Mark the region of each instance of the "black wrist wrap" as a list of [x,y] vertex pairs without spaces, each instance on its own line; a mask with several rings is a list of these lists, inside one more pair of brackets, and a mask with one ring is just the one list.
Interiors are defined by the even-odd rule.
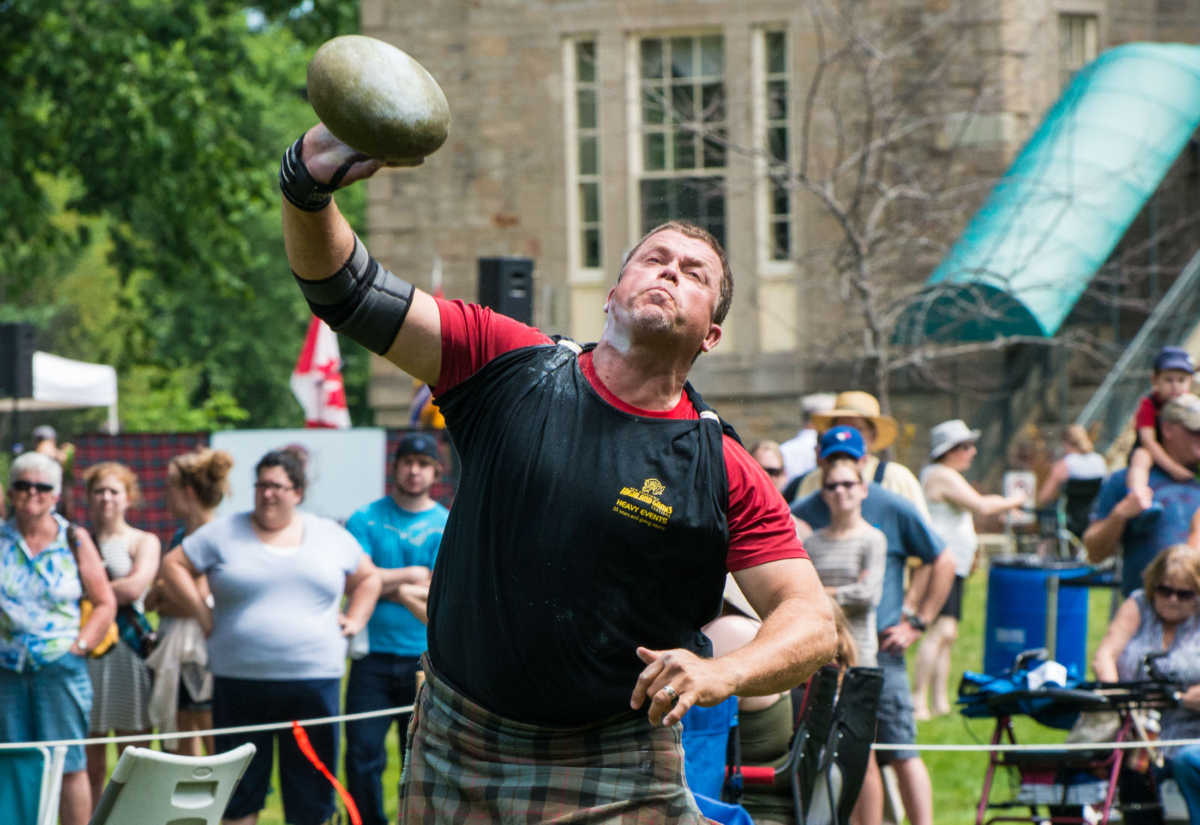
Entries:
[[296,278],[313,314],[325,321],[333,330],[347,335],[377,354],[383,355],[389,349],[404,321],[411,303],[414,287],[378,264],[356,236],[354,249],[346,263],[331,277],[315,281]]
[[303,134],[283,154],[279,175],[279,183],[282,194],[292,204],[303,211],[316,212],[325,208],[329,203],[337,185],[348,170],[353,161],[339,169],[333,181],[329,184],[322,184],[312,177],[302,159]]

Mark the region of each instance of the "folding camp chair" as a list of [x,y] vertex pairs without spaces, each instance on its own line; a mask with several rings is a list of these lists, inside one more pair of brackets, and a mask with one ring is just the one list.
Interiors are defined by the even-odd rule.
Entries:
[[210,825],[218,825],[230,796],[257,749],[251,742],[226,752],[209,756],[187,756],[134,747],[127,748],[122,754],[101,796],[89,825]]
[[32,825],[54,825],[58,818],[62,776],[67,747],[62,745],[56,746],[37,745],[28,747],[0,750],[0,822],[25,823]]
[[773,765],[739,765],[737,759],[730,765],[726,796],[733,800],[740,800],[743,789],[761,789],[790,798],[792,814],[797,825],[845,825],[856,801],[866,768],[874,736],[879,697],[882,686],[882,673],[878,668],[850,667],[842,677],[839,691],[839,671],[827,666],[818,671],[794,700],[797,711],[797,722],[790,749],[785,759]]

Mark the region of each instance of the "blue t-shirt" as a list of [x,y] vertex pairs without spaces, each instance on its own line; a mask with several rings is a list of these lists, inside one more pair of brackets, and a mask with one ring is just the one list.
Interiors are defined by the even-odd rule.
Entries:
[[[347,522],[346,527],[379,568],[396,568],[414,566],[433,568],[449,510],[439,504],[420,512],[410,512],[399,507],[390,496],[385,496],[356,511]],[[396,602],[381,597],[367,625],[368,652],[381,652],[404,656],[418,656],[427,650],[426,626],[406,608]]]
[[[1188,537],[1192,515],[1200,506],[1200,484],[1195,481],[1177,482],[1155,465],[1149,472],[1149,486],[1154,494],[1154,502],[1162,506],[1162,512],[1147,512],[1127,522],[1121,537],[1122,549],[1122,594],[1126,596],[1142,586],[1142,572],[1159,551],[1174,544],[1185,543]],[[1093,522],[1106,518],[1128,492],[1125,482],[1126,470],[1121,470],[1112,474],[1103,484],[1094,503],[1091,518]]]
[[[901,621],[904,595],[904,570],[907,558],[912,556],[927,564],[936,559],[944,549],[944,543],[924,520],[917,509],[907,499],[890,492],[874,482],[868,484],[868,494],[862,505],[863,518],[887,537],[886,569],[883,582],[883,591],[876,613],[877,629],[881,632]],[[818,491],[798,501],[792,507],[792,513],[816,530],[826,527],[831,521],[828,507]]]

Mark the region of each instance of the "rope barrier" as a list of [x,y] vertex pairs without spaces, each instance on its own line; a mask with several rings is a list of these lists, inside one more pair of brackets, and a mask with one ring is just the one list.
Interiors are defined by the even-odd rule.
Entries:
[[11,743],[0,743],[0,750],[8,750],[41,746],[137,743],[224,734],[261,732],[279,730],[291,730],[295,724],[311,726],[400,714],[410,712],[414,709],[413,705],[301,720],[194,731],[181,731],[162,733],[61,740],[43,740],[31,742]]
[[[14,743],[0,743],[0,751],[41,746],[139,743],[223,734],[250,733],[293,729],[293,725],[312,726],[401,714],[414,711],[413,704],[400,707],[300,720],[194,731],[186,731],[66,740],[49,740]],[[1200,738],[1170,740],[1129,740],[1125,741],[1024,744],[944,744],[924,743],[904,744],[876,743],[871,746],[874,751],[983,752],[999,753],[1014,752],[1080,751],[1122,749],[1126,750],[1148,747],[1159,749],[1174,747],[1200,745]]]
[[1024,744],[901,744],[877,743],[872,745],[872,749],[878,751],[901,751],[906,750],[929,751],[984,752],[1055,752],[1123,749],[1127,750],[1148,747],[1159,749],[1180,746],[1200,745],[1200,738],[1170,740],[1129,740],[1125,741]]

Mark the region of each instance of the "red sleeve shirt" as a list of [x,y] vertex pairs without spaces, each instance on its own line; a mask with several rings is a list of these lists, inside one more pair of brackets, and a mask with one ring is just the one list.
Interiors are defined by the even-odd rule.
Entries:
[[[790,512],[784,500],[765,473],[736,440],[726,435],[722,438],[729,491],[727,515],[730,537],[726,563],[728,570],[737,571],[783,558],[808,558],[796,535]],[[433,394],[439,395],[460,384],[496,357],[514,349],[551,343],[551,339],[540,331],[478,305],[438,299],[442,334],[442,369]],[[666,411],[643,410],[627,404],[610,392],[598,379],[589,353],[579,356],[582,373],[605,401],[617,408],[635,415],[654,418],[698,418],[698,412],[684,393],[674,409]]]
[[1141,399],[1135,415],[1135,429],[1140,429],[1145,427],[1156,428],[1158,413],[1158,408],[1155,404],[1152,395],[1146,395]]

